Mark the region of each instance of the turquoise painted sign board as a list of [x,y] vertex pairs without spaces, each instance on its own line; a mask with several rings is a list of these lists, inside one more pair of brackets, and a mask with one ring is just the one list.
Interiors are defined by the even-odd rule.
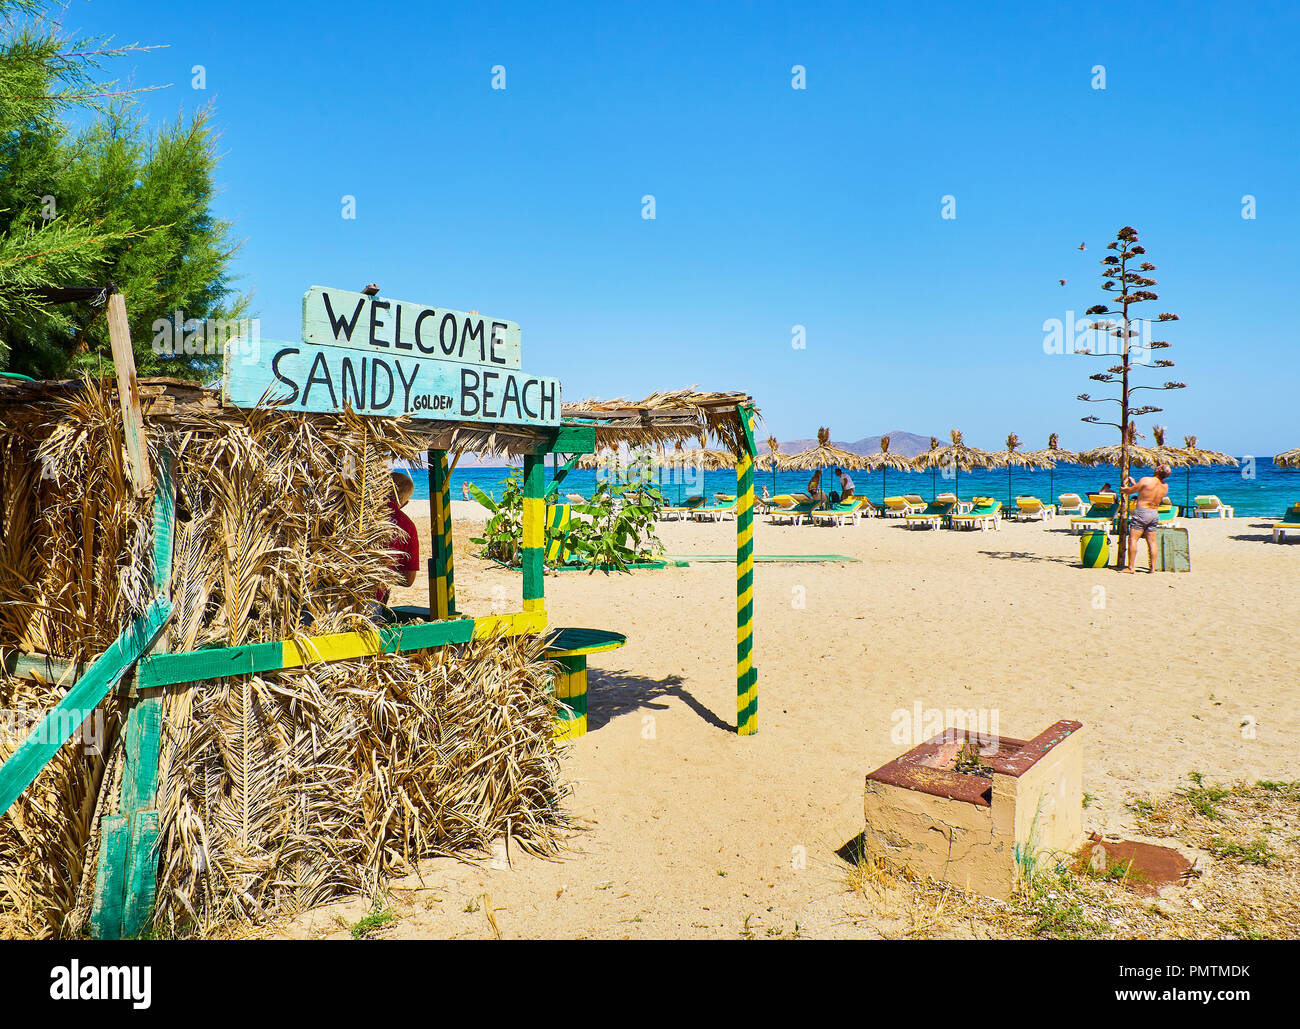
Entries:
[[521,370],[521,330],[518,323],[482,315],[313,285],[303,297],[303,340],[308,343],[348,347],[384,356],[417,356],[510,369]]
[[560,382],[555,378],[529,375],[519,370],[424,357],[413,351],[383,353],[352,347],[261,340],[258,362],[248,362],[237,347],[227,348],[223,378],[223,403],[242,408],[276,407],[287,411],[339,413],[348,408],[360,415],[387,417],[410,416],[423,419],[529,425],[559,425],[561,413]]

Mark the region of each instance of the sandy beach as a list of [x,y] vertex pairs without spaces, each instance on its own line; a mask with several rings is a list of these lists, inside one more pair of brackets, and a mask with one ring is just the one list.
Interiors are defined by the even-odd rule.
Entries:
[[[756,554],[832,554],[858,560],[823,564],[757,564],[755,593],[760,732],[750,739],[735,736],[734,564],[707,563],[625,576],[564,572],[545,579],[551,625],[609,628],[628,635],[627,647],[591,658],[589,733],[568,746],[563,761],[574,790],[566,804],[578,827],[565,854],[546,862],[505,848],[479,864],[433,859],[393,886],[398,921],[387,935],[418,937],[869,937],[888,930],[889,918],[846,889],[847,864],[837,852],[861,831],[863,776],[907,748],[890,739],[921,712],[983,711],[1003,736],[1029,738],[1060,718],[1085,724],[1085,830],[1132,831],[1126,799],[1171,792],[1194,770],[1216,780],[1296,777],[1295,640],[1287,599],[1300,567],[1300,547],[1270,545],[1266,520],[1190,520],[1191,574],[1128,575],[1078,567],[1079,542],[1062,522],[1003,524],[997,532],[911,531],[894,520],[871,519],[846,527],[778,526],[756,522]],[[475,613],[517,608],[520,576],[472,556],[483,509],[455,502],[456,582],[460,610]],[[659,527],[668,555],[734,554],[734,524],[671,523]],[[358,900],[308,912],[282,927],[289,936],[342,936],[367,905]],[[427,506],[410,505],[428,552]],[[423,578],[397,602],[425,603]]]

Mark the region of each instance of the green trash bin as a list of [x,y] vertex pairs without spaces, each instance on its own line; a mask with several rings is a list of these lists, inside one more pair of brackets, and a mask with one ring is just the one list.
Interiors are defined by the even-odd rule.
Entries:
[[1109,566],[1109,535],[1106,531],[1089,530],[1080,534],[1080,554],[1082,566],[1088,568],[1103,568]]

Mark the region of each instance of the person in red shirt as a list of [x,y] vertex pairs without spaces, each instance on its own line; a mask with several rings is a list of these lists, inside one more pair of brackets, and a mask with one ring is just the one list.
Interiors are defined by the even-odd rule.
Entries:
[[[389,549],[393,551],[395,556],[391,566],[401,582],[408,587],[414,585],[420,565],[418,532],[415,525],[402,509],[410,500],[414,490],[414,484],[411,478],[403,472],[396,471],[392,473],[393,495],[388,502],[388,512],[394,527]],[[377,593],[376,602],[386,607],[389,591],[383,588]],[[385,620],[391,620],[391,613],[386,613]]]

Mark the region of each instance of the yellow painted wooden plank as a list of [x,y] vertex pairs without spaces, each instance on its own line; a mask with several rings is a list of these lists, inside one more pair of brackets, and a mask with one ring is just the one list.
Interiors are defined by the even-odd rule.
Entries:
[[350,632],[311,637],[301,649],[295,641],[284,641],[283,668],[298,667],[315,662],[353,659],[380,653],[381,641],[378,633],[366,633]]
[[532,632],[541,632],[546,628],[547,620],[545,611],[535,611],[476,618],[473,633],[474,638],[482,638],[501,631],[506,635],[519,635]]
[[543,498],[530,498],[526,497],[523,501],[522,519],[523,527],[522,548],[541,548],[544,543],[545,515],[545,502]]

